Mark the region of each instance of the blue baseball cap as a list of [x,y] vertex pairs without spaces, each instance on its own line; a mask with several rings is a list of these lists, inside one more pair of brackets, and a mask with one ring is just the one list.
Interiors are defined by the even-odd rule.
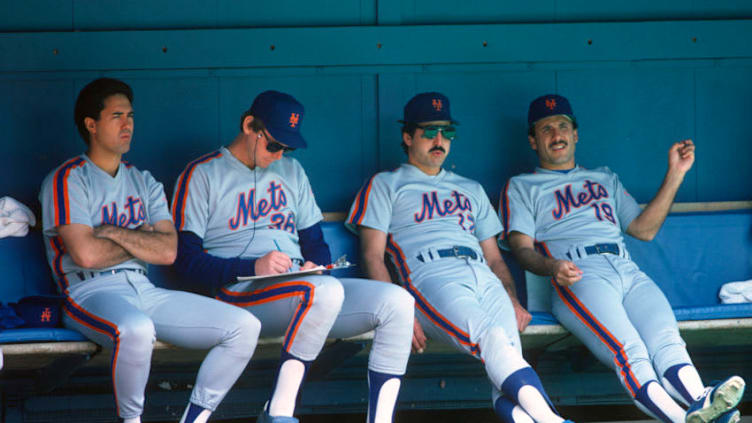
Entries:
[[303,105],[290,95],[276,91],[271,90],[260,93],[255,99],[248,113],[256,118],[261,119],[269,133],[278,141],[292,148],[304,148],[308,145],[300,133],[304,111]]
[[421,93],[416,95],[408,101],[404,108],[404,118],[398,122],[405,123],[417,123],[433,121],[449,121],[456,124],[459,123],[451,118],[449,99],[443,94],[436,92]]
[[568,100],[562,96],[554,94],[548,94],[537,98],[530,103],[528,114],[528,124],[531,129],[537,121],[550,116],[559,115],[566,115],[572,122],[576,122],[576,120],[571,106]]

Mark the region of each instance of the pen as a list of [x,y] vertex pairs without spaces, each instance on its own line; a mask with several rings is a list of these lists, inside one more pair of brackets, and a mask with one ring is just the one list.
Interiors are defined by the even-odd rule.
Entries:
[[[276,240],[273,240],[274,243],[276,247],[279,252],[283,252],[282,251],[279,245]],[[291,266],[288,270],[288,272],[292,270],[292,268]]]

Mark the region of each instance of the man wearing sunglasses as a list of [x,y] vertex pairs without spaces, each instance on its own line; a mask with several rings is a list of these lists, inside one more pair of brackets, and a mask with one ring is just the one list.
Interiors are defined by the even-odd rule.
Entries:
[[442,168],[456,134],[448,98],[440,93],[430,92],[416,95],[405,105],[402,133],[402,146],[408,157],[407,162],[395,170],[377,173],[360,189],[345,224],[360,235],[361,254],[368,277],[390,282],[390,274],[384,262],[385,253],[389,256],[402,284],[414,296],[418,310],[414,324],[413,349],[420,354],[425,350],[427,337],[441,340],[483,361],[493,388],[493,399],[497,415],[505,422],[534,422],[559,423],[566,421],[554,411],[537,375],[522,357],[518,330],[523,330],[531,317],[517,301],[512,278],[496,245],[496,237],[503,229],[481,185]]
[[[314,274],[283,277],[289,270],[304,270],[331,263],[331,256],[320,226],[323,216],[315,201],[309,181],[299,162],[282,154],[307,145],[300,132],[304,111],[303,106],[290,95],[268,90],[258,95],[249,110],[242,115],[239,133],[230,145],[203,156],[189,164],[178,179],[172,205],[179,236],[178,256],[175,267],[179,273],[198,282],[206,290],[217,291],[217,299],[248,309],[262,322],[261,336],[284,336],[280,364],[271,396],[258,421],[280,423],[297,422],[292,416],[299,388],[311,363],[319,353],[327,337],[346,338],[374,330],[374,339],[369,357],[368,380],[370,389],[368,423],[391,423],[402,374],[409,358],[414,306],[413,298],[398,286],[381,282]],[[274,276],[237,283],[237,276]]]

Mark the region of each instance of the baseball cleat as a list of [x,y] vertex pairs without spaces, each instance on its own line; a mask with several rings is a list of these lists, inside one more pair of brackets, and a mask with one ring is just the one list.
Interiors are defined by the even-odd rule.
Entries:
[[724,413],[712,422],[714,423],[738,423],[740,420],[740,412],[734,408]]
[[256,423],[298,423],[299,421],[296,417],[280,416],[270,416],[265,409],[259,416],[256,421]]
[[270,416],[267,409],[269,402],[267,401],[264,406],[261,413],[257,419],[255,423],[297,423],[299,422],[297,418],[285,416]]
[[690,405],[685,418],[686,423],[708,423],[712,422],[734,408],[740,401],[744,392],[745,386],[744,380],[738,376],[732,376],[711,388],[707,388],[704,394],[697,400]]

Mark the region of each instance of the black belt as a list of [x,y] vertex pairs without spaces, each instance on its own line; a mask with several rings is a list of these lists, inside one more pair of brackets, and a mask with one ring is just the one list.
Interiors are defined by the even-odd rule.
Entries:
[[[606,254],[621,255],[621,250],[619,244],[613,243],[603,243],[601,244],[597,244],[586,246],[583,248],[586,255],[601,254]],[[567,252],[567,258],[572,259],[571,253]],[[579,250],[578,248],[577,254],[580,255]]]
[[113,275],[122,272],[127,271],[131,271],[142,274],[142,275],[146,275],[146,271],[142,269],[138,268],[117,268],[104,271],[79,271],[74,274],[82,281],[88,279],[100,276],[109,275]]
[[[472,249],[468,247],[460,246],[456,246],[448,249],[437,250],[438,258],[452,257],[463,258],[468,258],[474,260],[478,260],[478,254]],[[417,258],[419,261],[424,262],[424,255],[427,255],[430,259],[434,259],[432,252],[428,251],[427,253],[417,255]]]

